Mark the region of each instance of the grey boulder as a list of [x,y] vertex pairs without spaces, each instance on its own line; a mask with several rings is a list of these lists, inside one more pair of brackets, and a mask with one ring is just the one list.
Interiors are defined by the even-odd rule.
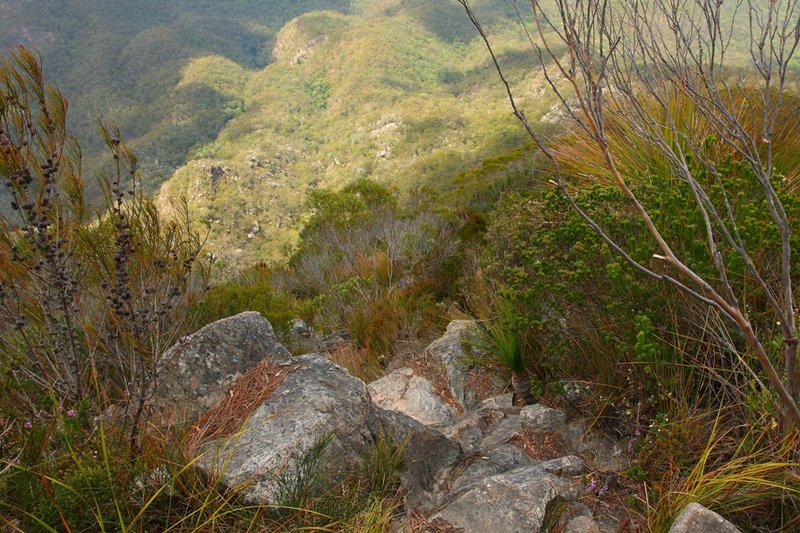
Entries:
[[445,428],[444,432],[446,436],[460,445],[464,455],[486,450],[494,446],[505,444],[519,433],[520,428],[518,412],[518,408],[500,409],[483,409],[479,411],[469,411],[449,427]]
[[406,513],[429,511],[438,503],[438,496],[442,491],[440,484],[444,482],[445,474],[461,459],[461,451],[458,444],[450,440],[436,430],[428,428],[412,418],[396,411],[381,410],[380,413],[383,424],[384,435],[392,438],[395,444],[403,447],[404,469],[401,480],[405,495]]
[[450,392],[454,399],[462,406],[466,408],[474,407],[470,401],[465,397],[465,381],[470,365],[470,357],[465,347],[471,343],[475,344],[478,337],[478,329],[476,323],[471,320],[456,320],[449,323],[444,334],[429,345],[425,351],[443,365]]
[[440,397],[436,394],[430,381],[423,377],[416,375],[411,368],[401,368],[376,381],[369,384],[368,389],[373,400],[378,407],[403,413],[423,424],[433,426],[443,426],[452,423],[457,413],[454,408],[444,403]]
[[468,533],[500,532],[505,533],[525,533],[542,530],[543,524],[552,519],[557,520],[557,507],[577,497],[581,489],[581,482],[570,477],[582,469],[580,459],[571,457],[559,460],[558,464],[550,462],[520,468],[481,479],[450,502],[432,518],[441,520]]
[[244,497],[249,502],[280,503],[282,488],[294,478],[294,474],[320,442],[327,441],[327,446],[314,471],[321,488],[332,487],[362,467],[365,451],[381,439],[390,439],[397,445],[403,447],[404,471],[401,477],[410,507],[415,507],[433,483],[439,470],[456,462],[461,455],[458,445],[402,413],[379,409],[372,401],[364,383],[330,360],[314,354],[292,358],[291,371],[284,380],[256,409],[237,434],[208,443],[200,449],[199,467],[228,486],[245,486]]
[[364,452],[380,433],[380,419],[363,382],[335,364],[318,355],[303,355],[292,360],[296,367],[264,402],[258,406],[239,432],[233,436],[215,441],[205,446],[198,462],[201,469],[218,476],[226,486],[247,486],[244,494],[247,501],[278,503],[276,490],[280,479],[289,479],[302,461],[319,442],[329,438],[324,460],[320,462],[318,473],[323,483],[338,479],[362,466]]
[[519,468],[536,464],[533,458],[517,447],[509,444],[496,446],[485,452],[475,455],[472,461],[455,480],[452,484],[451,495],[461,493],[475,485],[485,478]]
[[589,459],[590,463],[597,469],[618,471],[626,469],[630,466],[629,456],[626,452],[624,443],[610,438],[603,434],[590,428],[585,420],[578,420],[565,425],[558,433],[560,437],[567,447],[577,453]]
[[523,407],[520,413],[520,422],[522,429],[533,432],[546,431],[557,431],[563,428],[566,423],[566,413],[560,410],[547,407],[540,404],[534,404]]
[[741,533],[739,529],[718,514],[697,503],[691,503],[683,510],[670,528],[669,533]]
[[598,524],[591,516],[577,516],[568,522],[565,529],[565,533],[602,533]]
[[240,376],[266,359],[276,364],[285,364],[291,361],[291,355],[278,341],[271,325],[263,316],[256,312],[245,312],[210,324],[180,340],[164,354],[164,366],[160,372],[153,404],[162,414],[163,419],[172,422],[184,420],[194,421],[203,413],[218,403],[233,382]]

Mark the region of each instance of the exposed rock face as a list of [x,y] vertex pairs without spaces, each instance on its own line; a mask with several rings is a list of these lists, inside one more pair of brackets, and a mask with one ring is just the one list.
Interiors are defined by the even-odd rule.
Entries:
[[449,389],[454,399],[465,408],[475,407],[475,398],[469,398],[465,395],[464,382],[469,369],[468,354],[464,348],[464,344],[476,341],[478,333],[476,323],[471,320],[454,320],[448,325],[444,335],[430,344],[426,350],[429,354],[440,361],[444,367]]
[[181,339],[164,356],[166,363],[160,375],[156,394],[153,403],[168,421],[194,420],[202,413],[216,404],[238,377],[267,358],[278,365],[291,362],[291,354],[277,341],[271,324],[257,312],[246,312],[210,324],[196,332]]
[[496,422],[480,443],[479,450],[488,450],[495,446],[501,445],[507,443],[520,434],[521,427],[520,424],[520,418],[518,414],[492,413],[493,418]]
[[451,494],[461,493],[477,485],[485,478],[520,468],[536,464],[535,460],[518,447],[508,444],[502,444],[482,453],[476,455],[474,460],[453,483]]
[[560,410],[547,407],[540,404],[525,406],[520,413],[520,421],[522,429],[530,431],[557,431],[563,428],[566,424],[566,414]]
[[583,470],[581,461],[576,457],[569,457],[558,460],[515,469],[504,473],[484,478],[446,505],[434,518],[443,520],[455,527],[463,529],[465,533],[482,533],[493,531],[508,533],[541,531],[549,514],[558,515],[554,508],[561,502],[566,502],[578,496],[581,487],[580,482],[570,477]]
[[391,438],[398,444],[405,445],[404,455],[406,466],[402,479],[411,507],[423,499],[422,495],[431,485],[437,472],[443,467],[453,464],[461,455],[458,446],[439,433],[425,427],[403,413],[380,410],[371,400],[365,384],[337,365],[322,357],[312,354],[293,358],[292,365],[297,367],[255,411],[237,435],[219,440],[203,448],[206,453],[198,462],[203,470],[220,475],[223,483],[229,486],[251,483],[244,494],[248,501],[276,503],[276,482],[286,472],[291,473],[300,460],[321,440],[329,436],[330,440],[318,472],[322,482],[335,483],[362,466],[364,451],[380,438]]
[[436,494],[442,490],[435,485],[441,480],[441,476],[461,458],[461,451],[458,444],[448,439],[439,432],[424,426],[412,418],[396,411],[384,410],[380,412],[385,431],[396,443],[404,446],[404,456],[406,471],[400,479],[406,492],[406,510],[415,512],[428,510],[436,504]]
[[[505,444],[520,433],[519,407],[495,408],[487,407],[477,410],[467,412],[453,424],[443,430],[446,436],[460,445],[465,455],[486,451],[494,446]],[[496,402],[491,402],[484,405],[490,405]]]
[[454,424],[445,430],[445,435],[452,440],[459,444],[464,454],[471,454],[477,451],[480,444],[493,421],[489,415],[485,412],[469,412]]
[[477,408],[477,410],[490,409],[509,409],[513,407],[513,392],[509,392],[498,396],[488,398],[480,403]]
[[568,522],[566,526],[565,533],[601,533],[600,528],[596,521],[589,516],[577,516]]
[[684,509],[675,521],[669,531],[669,533],[741,533],[739,529],[718,514],[697,503],[691,503]]
[[596,468],[604,470],[623,470],[629,467],[629,456],[625,454],[625,449],[623,444],[597,432],[591,431],[585,421],[579,420],[568,424],[559,430],[559,435],[566,446],[588,459]]
[[299,318],[294,318],[290,323],[290,335],[303,338],[308,338],[311,336],[312,330],[305,321]]
[[457,413],[454,408],[444,403],[435,392],[430,381],[423,377],[414,374],[413,370],[409,368],[401,368],[376,381],[369,384],[368,389],[375,404],[384,409],[398,411],[407,415],[425,425],[442,426],[452,423]]
[[361,465],[363,452],[375,439],[381,427],[377,411],[371,402],[364,383],[330,361],[317,355],[304,355],[294,359],[292,363],[298,366],[273,393],[251,416],[238,435],[206,446],[206,454],[198,461],[202,469],[221,474],[224,485],[234,486],[253,481],[244,496],[251,502],[272,502],[276,481],[281,474],[294,468],[298,460],[308,453],[317,442],[329,435],[332,439],[325,453],[336,461],[323,461],[325,471],[322,475],[333,479]]
[[[250,405],[255,410],[232,437],[212,437],[197,442],[198,467],[228,486],[245,486],[244,499],[254,503],[280,503],[280,480],[290,480],[301,461],[323,439],[328,443],[321,460],[313,468],[319,480],[332,486],[363,466],[364,451],[385,437],[404,447],[404,472],[401,479],[405,492],[405,512],[470,532],[529,532],[554,527],[573,533],[591,533],[614,530],[615,525],[600,527],[588,508],[575,499],[583,490],[586,464],[572,453],[600,449],[605,466],[620,444],[592,434],[582,422],[567,423],[565,412],[536,404],[522,408],[513,406],[511,394],[489,398],[461,415],[438,396],[428,380],[403,367],[368,386],[328,359],[312,354],[293,358],[277,341],[269,322],[256,313],[244,313],[210,325],[185,338],[168,352],[169,360],[155,401],[166,409],[195,419],[225,397],[225,402],[200,420],[215,428],[219,416],[228,416],[227,402],[240,405],[237,394],[248,390],[247,372],[266,359],[275,378]],[[476,331],[472,321],[454,321],[443,336],[427,349],[444,364],[453,397],[469,406],[473,404],[464,390],[468,354],[463,345]],[[729,533],[734,529],[701,529],[715,517],[726,524],[715,512],[710,519],[690,506],[673,525],[673,532],[706,531]],[[295,338],[304,339],[301,324],[297,324]],[[239,418],[225,419],[238,427],[246,412]],[[676,530],[682,520],[690,525]],[[245,380],[234,383],[239,376],[246,374]]]

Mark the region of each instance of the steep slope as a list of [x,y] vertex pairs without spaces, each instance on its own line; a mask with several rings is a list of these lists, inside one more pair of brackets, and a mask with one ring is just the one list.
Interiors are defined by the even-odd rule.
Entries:
[[[335,188],[363,176],[394,186],[403,194],[447,189],[454,176],[488,156],[522,145],[526,140],[509,112],[504,95],[489,67],[484,47],[477,41],[462,9],[454,2],[432,3],[419,1],[362,2],[363,11],[350,15],[329,11],[308,13],[293,20],[279,32],[273,53],[277,61],[250,76],[242,93],[244,111],[227,124],[215,141],[197,153],[198,157],[179,170],[162,188],[162,199],[185,195],[199,220],[210,225],[209,249],[229,263],[284,259],[302,224],[304,200],[313,188]],[[542,80],[530,79],[521,52],[525,46],[512,19],[496,7],[502,2],[487,2],[483,10],[493,21],[498,46],[521,93],[528,98],[538,95]],[[533,107],[543,112],[552,104],[543,100]]]

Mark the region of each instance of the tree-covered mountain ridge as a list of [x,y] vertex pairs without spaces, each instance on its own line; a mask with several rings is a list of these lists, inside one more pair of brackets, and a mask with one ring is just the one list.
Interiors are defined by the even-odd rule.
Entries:
[[[243,69],[217,55],[194,59],[182,70],[181,84],[198,82],[231,90],[241,102],[240,110],[213,141],[192,152],[192,160],[176,172],[161,188],[162,206],[171,198],[185,196],[199,224],[209,224],[208,248],[226,264],[246,264],[256,260],[283,262],[303,226],[307,196],[314,189],[336,189],[364,177],[392,187],[403,197],[437,198],[452,205],[468,201],[472,185],[457,185],[466,170],[479,166],[484,158],[507,152],[525,144],[524,136],[508,110],[504,94],[487,68],[489,61],[462,8],[455,2],[394,1],[363,3],[351,14],[328,10],[308,12],[290,21],[278,32],[272,54],[274,61],[262,69]],[[495,1],[478,3],[500,40],[500,50],[536,118],[547,113],[555,101],[544,97],[543,79],[517,59],[526,46],[512,17]]]
[[[238,0],[226,2],[183,0],[164,2],[149,0],[126,2],[118,0],[5,0],[0,5],[0,45],[5,51],[23,45],[40,53],[48,78],[58,85],[70,101],[70,128],[80,142],[87,168],[94,169],[110,159],[97,133],[97,118],[118,124],[128,142],[139,154],[144,177],[152,190],[187,160],[186,155],[196,145],[201,145],[213,139],[225,123],[237,113],[239,102],[228,88],[195,80],[181,80],[181,72],[192,59],[213,55],[246,69],[259,68],[269,63],[276,32],[289,20],[307,11],[321,9],[350,10],[349,0]],[[237,85],[233,79],[223,85]]]

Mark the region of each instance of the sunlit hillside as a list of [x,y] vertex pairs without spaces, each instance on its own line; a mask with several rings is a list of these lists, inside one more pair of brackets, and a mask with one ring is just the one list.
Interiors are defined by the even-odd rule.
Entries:
[[[214,83],[203,83],[182,70],[193,59],[215,54],[226,59],[226,65],[249,69],[262,67],[270,62],[275,33],[290,19],[307,11],[326,8],[348,11],[349,0],[240,0],[221,2],[210,0],[138,0],[134,2],[115,0],[3,0],[0,4],[0,49],[9,50],[21,44],[39,50],[48,76],[64,91],[71,104],[70,122],[72,130],[81,143],[88,168],[93,168],[107,156],[97,133],[97,118],[118,123],[126,138],[140,155],[144,174],[153,186],[169,176],[194,146],[213,139],[226,122],[240,111],[240,100],[231,90]],[[237,77],[226,78],[223,85],[236,85]],[[203,74],[213,78],[220,69]]]
[[[229,263],[282,259],[296,238],[305,214],[302,208],[308,192],[316,188],[336,188],[364,176],[394,187],[402,194],[451,190],[455,176],[490,155],[502,154],[527,142],[508,109],[504,93],[493,77],[483,45],[475,39],[463,10],[454,2],[387,2],[363,3],[364,9],[351,15],[330,11],[306,13],[280,29],[273,52],[276,61],[263,69],[250,71],[240,94],[242,110],[214,140],[194,152],[194,159],[178,171],[162,188],[162,198],[186,195],[198,220],[210,224],[209,249]],[[545,114],[554,102],[543,96],[542,80],[529,74],[516,21],[495,2],[485,6],[505,61],[533,113]],[[220,59],[205,58],[192,61],[182,72],[184,79],[209,70],[197,68],[198,62],[215,63]]]

